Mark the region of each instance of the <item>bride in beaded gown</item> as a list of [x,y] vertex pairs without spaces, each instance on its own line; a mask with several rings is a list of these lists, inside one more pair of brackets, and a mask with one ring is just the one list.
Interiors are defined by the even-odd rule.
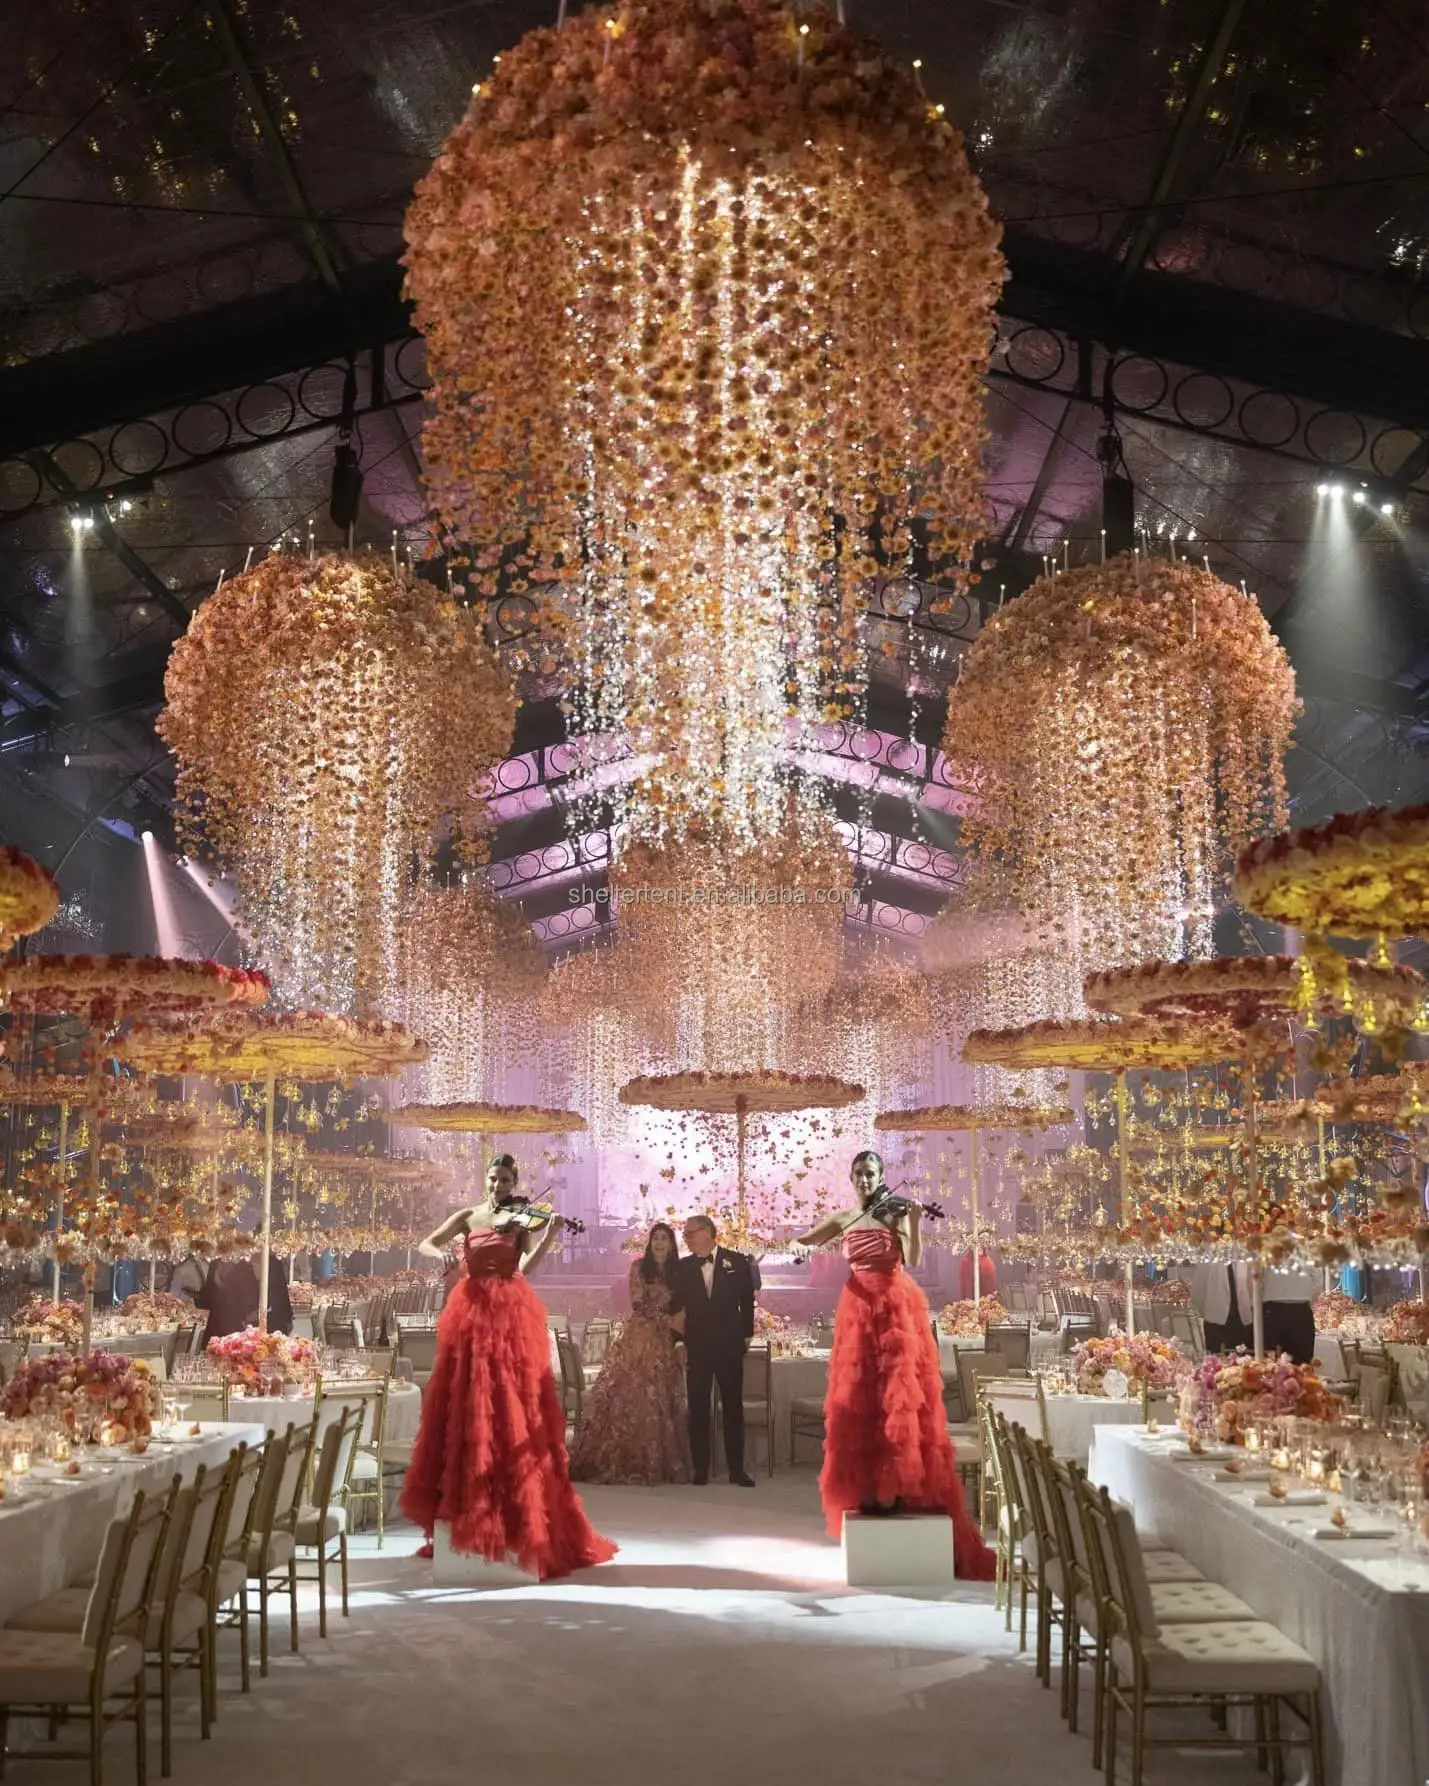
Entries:
[[487,1202],[457,1212],[420,1247],[425,1256],[441,1258],[453,1239],[462,1239],[462,1278],[452,1289],[438,1324],[435,1368],[423,1396],[421,1424],[399,1503],[404,1513],[430,1534],[438,1523],[448,1525],[452,1550],[499,1562],[509,1559],[544,1581],[610,1559],[616,1547],[593,1531],[571,1482],[565,1450],[565,1411],[551,1371],[545,1308],[526,1279],[554,1236],[555,1226],[517,1194],[515,1161],[503,1154],[487,1169]]
[[629,1279],[632,1313],[608,1351],[572,1452],[571,1475],[575,1481],[646,1486],[688,1482],[691,1470],[683,1372],[675,1352],[676,1325],[669,1314],[677,1257],[675,1234],[666,1223],[653,1225],[643,1256],[632,1263]]

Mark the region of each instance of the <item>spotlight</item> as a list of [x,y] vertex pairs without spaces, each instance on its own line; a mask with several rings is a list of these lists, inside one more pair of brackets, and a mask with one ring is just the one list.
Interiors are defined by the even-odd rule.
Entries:
[[1345,486],[1338,484],[1331,484],[1329,492],[1332,497],[1339,498],[1343,497],[1345,493]]
[[1380,504],[1380,513],[1385,516],[1392,516],[1394,512],[1394,506],[1392,502],[1386,501]]
[[63,766],[67,768],[71,765],[71,757],[69,753],[65,753],[63,757]]
[[1367,499],[1364,489],[1356,489],[1353,493],[1352,500],[1357,505],[1363,505]]
[[146,829],[141,834],[141,841],[146,844],[151,844],[154,840],[154,835],[152,831]]
[[86,531],[92,528],[94,524],[94,518],[91,512],[85,509],[75,508],[70,515],[70,522],[72,529],[76,532]]
[[1316,486],[1316,493],[1318,497],[1324,498],[1330,495],[1331,491],[1331,487],[1328,483],[1322,482]]

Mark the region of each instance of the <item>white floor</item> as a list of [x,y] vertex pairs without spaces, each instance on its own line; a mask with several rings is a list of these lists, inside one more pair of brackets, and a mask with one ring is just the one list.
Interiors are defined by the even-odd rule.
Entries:
[[[823,1536],[814,1472],[782,1470],[750,1492],[729,1488],[587,1491],[594,1523],[622,1546],[616,1561],[564,1582],[483,1592],[435,1589],[411,1529],[391,1529],[381,1554],[366,1536],[356,1545],[351,1618],[334,1617],[326,1644],[305,1609],[301,1655],[290,1657],[281,1637],[271,1675],[243,1699],[228,1661],[214,1742],[199,1743],[191,1687],[182,1688],[175,1785],[299,1782],[303,1786],[506,1786],[660,1786],[867,1786],[870,1781],[951,1786],[1095,1786],[1088,1736],[1071,1736],[991,1605],[991,1588],[968,1584],[937,1600],[848,1591],[842,1584],[840,1549]],[[1264,1779],[1247,1759],[1169,1755],[1153,1758],[1147,1786],[1245,1786]],[[70,1786],[87,1776],[74,1764],[12,1762],[5,1786]],[[105,1780],[127,1785],[133,1778],[131,1733],[112,1734]]]

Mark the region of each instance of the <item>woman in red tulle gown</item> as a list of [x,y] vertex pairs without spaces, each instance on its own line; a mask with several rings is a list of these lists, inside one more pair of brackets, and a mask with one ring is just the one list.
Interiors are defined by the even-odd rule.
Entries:
[[967,1512],[944,1408],[940,1362],[927,1302],[904,1266],[916,1266],[920,1253],[918,1209],[895,1212],[884,1207],[883,1161],[867,1150],[856,1157],[851,1174],[858,1203],[812,1228],[798,1244],[813,1247],[840,1242],[851,1271],[838,1303],[825,1404],[825,1446],[820,1488],[829,1533],[838,1537],[844,1513],[946,1512],[952,1520],[956,1571],[961,1578],[992,1580],[996,1561]]
[[544,1581],[609,1559],[617,1548],[592,1530],[569,1478],[563,1404],[551,1370],[546,1311],[526,1279],[553,1239],[557,1225],[518,1196],[516,1162],[503,1154],[487,1169],[487,1202],[455,1212],[419,1249],[428,1257],[442,1258],[453,1239],[462,1239],[462,1277],[452,1288],[438,1324],[435,1367],[424,1392],[419,1434],[400,1499],[402,1511],[429,1534],[445,1522],[453,1551],[515,1563]]

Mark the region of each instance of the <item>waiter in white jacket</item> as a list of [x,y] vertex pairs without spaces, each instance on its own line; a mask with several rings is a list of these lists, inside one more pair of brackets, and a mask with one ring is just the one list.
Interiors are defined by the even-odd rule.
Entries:
[[[1253,1344],[1253,1277],[1250,1263],[1233,1264],[1209,1264],[1198,1267],[1192,1282],[1192,1305],[1203,1318],[1208,1353]],[[1296,1364],[1313,1362],[1315,1348],[1313,1304],[1320,1287],[1315,1273],[1266,1268],[1263,1279],[1264,1339],[1267,1354],[1287,1353]]]

